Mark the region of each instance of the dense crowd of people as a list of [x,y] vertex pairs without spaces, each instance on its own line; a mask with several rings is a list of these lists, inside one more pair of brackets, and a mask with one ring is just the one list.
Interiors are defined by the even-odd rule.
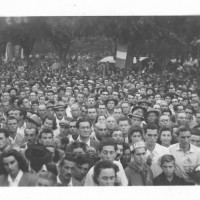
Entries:
[[173,60],[158,72],[153,71],[152,68],[145,67],[138,70],[132,69],[125,70],[118,69],[108,63],[100,64],[93,59],[72,59],[68,65],[55,65],[57,58],[51,57],[36,57],[32,56],[28,64],[18,59],[1,63],[0,70],[0,94],[1,98],[0,117],[0,186],[127,186],[196,185],[200,185],[200,102],[199,73],[198,62],[180,61]]

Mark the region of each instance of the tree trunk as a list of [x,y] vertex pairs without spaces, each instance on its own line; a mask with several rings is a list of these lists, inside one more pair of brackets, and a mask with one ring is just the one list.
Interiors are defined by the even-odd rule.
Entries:
[[127,54],[126,58],[125,69],[127,69],[127,70],[132,68],[133,66],[133,60],[134,54],[134,50],[133,46],[129,44],[127,50]]

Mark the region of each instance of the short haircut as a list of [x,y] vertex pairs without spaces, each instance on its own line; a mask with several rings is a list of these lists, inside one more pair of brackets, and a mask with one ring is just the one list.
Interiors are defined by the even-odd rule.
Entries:
[[120,121],[128,121],[129,125],[131,125],[131,119],[127,117],[123,116],[121,117],[117,120],[117,124],[119,124]]
[[159,128],[157,124],[153,123],[149,123],[149,125],[148,123],[144,129],[144,133],[146,134],[148,129],[153,130],[157,130],[157,132]]
[[173,155],[169,155],[167,154],[168,155],[163,155],[160,160],[161,168],[162,166],[165,162],[169,163],[170,162],[174,162],[175,165],[175,157]]
[[33,127],[26,127],[24,131],[24,133],[27,129],[31,130],[29,129],[34,129],[35,131],[36,137],[38,134],[38,128],[31,126]]
[[112,162],[108,160],[102,160],[104,161],[99,161],[95,164],[94,168],[93,179],[96,184],[99,185],[98,180],[98,178],[100,174],[102,169],[108,169],[112,168],[115,172],[115,177],[116,175],[119,170],[118,166]]
[[62,167],[63,166],[65,161],[68,161],[76,163],[76,157],[74,153],[68,153],[70,152],[66,153],[65,155],[61,160],[59,164],[59,167]]
[[7,124],[9,120],[16,120],[16,121],[18,120],[14,117],[13,116],[9,116],[7,119]]
[[53,138],[54,135],[52,129],[46,128],[42,129],[43,130],[39,133],[39,137],[41,140],[42,134],[44,134],[51,133]]
[[87,145],[86,144],[82,142],[75,141],[71,143],[70,146],[70,152],[73,152],[73,150],[79,148],[83,149],[84,152],[88,151],[87,150]]
[[7,130],[8,129],[2,129],[4,128],[0,129],[0,133],[3,133],[5,137],[5,138],[9,138],[9,134]]
[[182,125],[177,129],[176,134],[177,132],[177,136],[179,136],[181,132],[183,132],[190,131],[188,132],[192,133],[192,131],[190,127],[186,125]]
[[101,152],[104,146],[113,146],[116,152],[117,150],[117,144],[115,140],[116,139],[110,138],[105,138],[99,143],[98,148],[99,152]]
[[80,126],[80,123],[84,122],[88,122],[90,124],[90,128],[92,126],[91,121],[87,118],[82,118],[78,120],[76,124],[76,126],[79,130]]
[[89,164],[90,166],[90,162],[91,162],[88,156],[86,155],[81,155],[81,154],[77,156],[76,159],[76,165],[78,165]]
[[143,131],[141,127],[137,126],[134,126],[130,128],[128,134],[128,139],[129,143],[132,143],[132,136],[135,132],[139,132],[143,140],[144,140],[143,135]]

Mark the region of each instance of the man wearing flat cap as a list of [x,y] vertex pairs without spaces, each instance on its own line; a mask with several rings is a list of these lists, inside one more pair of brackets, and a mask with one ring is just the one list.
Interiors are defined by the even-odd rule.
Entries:
[[61,101],[60,101],[54,106],[54,110],[56,118],[57,127],[59,127],[59,125],[60,121],[65,119],[66,115],[66,105]]

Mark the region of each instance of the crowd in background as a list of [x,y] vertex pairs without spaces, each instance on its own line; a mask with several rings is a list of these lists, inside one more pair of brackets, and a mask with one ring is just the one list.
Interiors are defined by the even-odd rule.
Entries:
[[0,186],[114,186],[157,185],[200,185],[200,102],[199,71],[198,62],[190,56],[187,60],[182,61],[174,59],[168,62],[159,71],[138,60],[135,67],[126,70],[115,68],[114,64],[107,63],[98,64],[99,56],[92,55],[88,56],[74,56],[67,65],[59,62],[57,57],[51,56],[46,57],[32,56],[28,63],[18,59],[1,63],[0,70],[0,95],[1,99],[0,112]]

